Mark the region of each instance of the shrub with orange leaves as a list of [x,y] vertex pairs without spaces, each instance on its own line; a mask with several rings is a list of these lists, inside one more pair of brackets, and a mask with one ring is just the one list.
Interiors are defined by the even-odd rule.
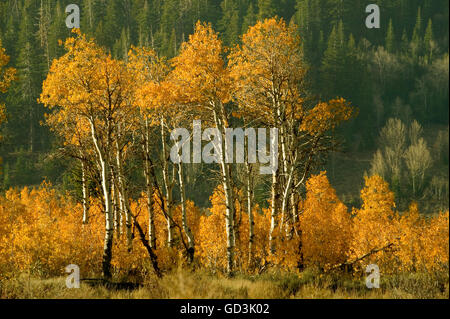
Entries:
[[398,218],[394,211],[395,206],[394,197],[394,193],[389,189],[389,185],[379,176],[365,177],[365,186],[361,192],[361,198],[363,202],[361,209],[354,209],[353,228],[353,238],[350,247],[350,260],[356,260],[368,254],[371,254],[362,262],[369,263],[376,263],[380,266],[393,267],[393,255],[391,247],[397,243],[399,238],[398,227]]
[[82,225],[81,220],[82,209],[81,205],[73,203],[68,196],[60,196],[45,182],[39,189],[31,189],[25,188],[20,191],[14,190],[9,190],[4,197],[0,197],[0,272],[5,274],[13,272],[29,271],[44,275],[61,275],[68,264],[77,264],[83,273],[94,273],[99,270],[101,260],[103,235],[102,230],[104,219],[98,205],[92,204],[90,213],[92,217],[90,225]]
[[[249,266],[249,216],[237,199],[235,204],[235,241],[236,253],[234,259],[235,268],[243,272],[260,271],[270,265],[279,269],[296,270],[302,257],[306,267],[318,266],[325,270],[336,265],[361,259],[355,265],[357,269],[371,263],[377,264],[384,273],[415,271],[433,272],[448,269],[449,255],[449,212],[441,213],[434,216],[425,216],[419,213],[417,204],[412,204],[409,210],[400,216],[394,210],[394,197],[387,184],[378,175],[366,179],[366,185],[361,193],[363,204],[361,208],[353,211],[356,216],[352,219],[326,178],[325,172],[308,180],[306,198],[301,204],[299,223],[290,228],[277,227],[276,252],[271,255],[269,250],[270,209],[264,209],[260,213],[258,205],[254,206],[254,242],[252,246],[252,260]],[[24,271],[43,276],[62,275],[66,266],[72,264],[80,265],[82,277],[100,274],[105,219],[103,207],[99,199],[91,198],[89,225],[82,225],[82,206],[76,203],[66,194],[61,195],[48,184],[44,183],[37,189],[8,190],[0,199],[0,278]],[[227,262],[226,252],[225,211],[224,194],[219,185],[211,197],[211,215],[203,215],[191,200],[186,202],[187,219],[195,239],[196,249],[195,257],[203,267],[218,270],[226,270]],[[115,274],[128,275],[152,272],[147,252],[141,243],[135,228],[132,251],[128,251],[123,224],[115,235],[112,265]],[[186,259],[184,243],[186,238],[181,227],[175,231],[174,247],[167,248],[167,222],[159,201],[155,194],[154,209],[156,218],[157,246],[155,250],[161,270],[169,270]],[[140,199],[130,202],[132,212],[144,230],[148,229],[148,218],[147,201],[144,194]],[[176,224],[181,225],[181,207],[175,207],[173,217]],[[239,192],[235,190],[238,199]]]
[[428,221],[427,222],[427,226],[424,232],[425,237],[423,253],[424,267],[428,270],[434,270],[443,269],[448,271],[449,259],[449,211],[445,212],[442,212]]
[[448,212],[439,214],[431,218],[427,218],[419,213],[418,207],[417,203],[413,203],[407,212],[402,215],[399,222],[399,229],[400,237],[396,254],[398,258],[400,271],[430,271],[437,270],[448,264],[449,258],[449,225]]
[[[154,194],[153,209],[155,216],[156,244],[154,251],[157,256],[160,269],[167,270],[171,269],[175,267],[186,259],[186,236],[181,229],[181,206],[174,207],[173,212],[173,217],[174,223],[180,227],[175,227],[173,244],[172,248],[167,246],[167,219],[163,212],[161,199]],[[133,249],[130,253],[125,245],[126,239],[123,232],[114,243],[112,265],[117,273],[133,273],[146,271],[150,268],[148,253],[145,248],[141,243],[137,230],[133,227]],[[147,232],[149,219],[147,207],[147,199],[144,193],[137,201],[130,201],[130,207],[131,211],[144,231]],[[198,232],[201,213],[192,201],[187,201],[186,205],[187,221],[190,228],[195,237]]]
[[[196,236],[197,256],[203,266],[216,270],[225,270],[227,265],[226,252],[227,248],[225,226],[225,200],[222,186],[218,186],[210,198],[212,206],[209,210],[211,214],[201,216],[197,235]],[[234,260],[235,268],[244,271],[249,270],[249,219],[247,213],[239,201],[236,199],[235,204],[235,251]],[[259,208],[256,204],[253,209],[254,223],[254,240],[252,248],[252,268],[257,268],[266,262],[268,243],[268,233],[267,231],[270,227],[270,214],[261,214],[258,212]]]
[[346,261],[350,242],[352,238],[352,230],[351,215],[348,213],[347,208],[338,198],[335,191],[330,184],[324,171],[318,175],[311,177],[307,183],[306,188],[306,199],[303,205],[303,212],[300,217],[300,223],[302,246],[302,251],[305,265],[314,265],[324,268],[345,262]]

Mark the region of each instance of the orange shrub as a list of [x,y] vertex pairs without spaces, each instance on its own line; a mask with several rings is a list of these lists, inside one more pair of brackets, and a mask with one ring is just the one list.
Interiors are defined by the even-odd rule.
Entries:
[[302,245],[302,249],[305,265],[316,265],[324,268],[345,262],[348,254],[349,244],[352,238],[351,219],[346,207],[338,198],[335,191],[329,183],[325,171],[318,175],[311,177],[307,183],[306,188],[307,192],[305,201],[303,205],[303,212],[300,217],[300,221]]

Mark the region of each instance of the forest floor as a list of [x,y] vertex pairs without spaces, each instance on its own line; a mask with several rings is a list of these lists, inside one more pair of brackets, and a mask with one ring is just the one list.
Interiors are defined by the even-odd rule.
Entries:
[[133,289],[111,289],[99,284],[95,286],[82,282],[80,289],[66,289],[65,277],[46,279],[33,278],[27,275],[22,275],[8,280],[0,281],[0,299],[148,299],[449,299],[449,272],[436,274],[424,273],[414,273],[389,276],[381,276],[380,289],[368,289],[365,284],[365,278],[357,279],[348,275],[329,274],[324,276],[307,270],[300,274],[273,272],[257,276],[239,275],[230,278],[201,271],[192,272],[185,270],[178,270],[167,274],[161,279],[149,278],[145,279],[141,287]]

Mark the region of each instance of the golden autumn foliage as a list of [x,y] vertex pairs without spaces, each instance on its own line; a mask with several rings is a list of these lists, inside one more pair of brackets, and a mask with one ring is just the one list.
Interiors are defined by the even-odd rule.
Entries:
[[98,122],[97,125],[105,125],[106,120],[102,120],[101,113],[107,113],[116,122],[120,119],[129,103],[134,92],[132,82],[132,72],[128,72],[125,63],[114,59],[95,43],[93,39],[88,39],[78,30],[74,28],[75,37],[69,38],[63,43],[67,53],[60,58],[54,60],[47,77],[43,84],[43,90],[39,101],[49,107],[59,106],[72,112],[76,116]]
[[347,254],[352,237],[352,222],[347,208],[338,198],[335,191],[330,184],[324,172],[321,174],[311,177],[307,183],[306,187],[307,191],[300,218],[300,225],[303,255],[305,265],[313,265],[323,267],[331,266],[345,262],[347,258]]
[[[416,204],[412,204],[409,210],[400,216],[393,209],[393,195],[383,180],[377,176],[366,179],[366,185],[362,192],[363,206],[352,213],[356,215],[351,219],[346,206],[338,199],[325,174],[321,173],[308,181],[306,198],[301,204],[301,217],[294,233],[278,227],[277,231],[276,254],[270,256],[268,232],[270,228],[270,213],[268,209],[254,209],[254,230],[253,259],[251,268],[248,263],[248,246],[249,232],[248,215],[236,200],[236,252],[234,259],[236,269],[244,272],[261,271],[269,266],[295,271],[302,255],[305,267],[317,266],[325,270],[346,262],[351,262],[392,242],[393,246],[370,255],[357,263],[361,267],[374,262],[385,273],[411,271],[438,271],[448,267],[449,253],[449,212],[430,217],[419,214]],[[45,182],[38,189],[9,190],[0,199],[0,273],[4,277],[17,272],[32,272],[44,276],[61,275],[68,264],[78,264],[84,277],[100,272],[104,227],[104,214],[101,201],[91,198],[89,224],[82,225],[82,207],[65,194],[60,194]],[[213,270],[226,271],[226,259],[225,208],[223,192],[219,186],[211,197],[210,214],[203,214],[191,201],[187,201],[187,217],[196,242],[196,258],[203,267]],[[121,225],[114,240],[112,265],[115,274],[144,274],[150,271],[147,251],[139,242],[137,231],[133,228],[133,252],[128,252],[125,235],[125,225]],[[155,196],[154,205],[157,242],[156,252],[161,269],[168,270],[185,260],[183,244],[185,233],[175,230],[175,244],[171,249],[166,246],[167,231],[166,219],[160,205],[160,200]],[[148,226],[147,201],[144,194],[139,200],[130,202],[131,210],[145,230]],[[181,223],[181,210],[179,206],[173,210],[175,223]]]
[[89,225],[81,225],[81,206],[73,202],[69,197],[59,195],[49,185],[44,183],[39,189],[31,189],[25,188],[20,191],[10,189],[4,196],[0,197],[0,274],[31,271],[41,275],[60,275],[64,273],[64,268],[70,264],[77,264],[83,272],[87,274],[94,273],[99,270],[99,262],[102,252],[101,246],[103,234],[102,230],[103,220],[101,210],[94,205],[90,208],[92,217]]
[[386,251],[381,251],[370,256],[366,262],[383,263],[387,264],[392,261],[393,256],[390,249],[386,247],[393,245],[398,241],[398,220],[394,211],[395,207],[394,194],[389,188],[389,184],[380,177],[375,175],[375,176],[365,178],[365,186],[361,192],[361,198],[363,202],[361,209],[356,209],[352,212],[355,216],[353,219],[353,239],[350,246],[350,258],[358,259],[368,253],[377,250],[386,248]]
[[194,34],[189,36],[189,41],[182,44],[181,50],[180,54],[171,61],[173,70],[169,76],[170,80],[180,92],[186,103],[194,103],[208,106],[212,101],[226,103],[231,99],[230,88],[231,84],[229,74],[222,56],[224,49],[218,35],[212,28],[211,24],[197,22]]
[[[10,59],[8,55],[7,56],[5,50],[2,46],[2,43],[0,39],[0,93],[6,93],[12,81],[16,80],[16,69],[9,67],[7,68],[6,66],[9,62]],[[0,125],[5,122],[6,122],[7,118],[6,114],[5,105],[1,103],[0,99]],[[0,166],[2,162],[2,158],[0,156]],[[0,142],[2,138],[0,134]],[[0,174],[1,172],[1,166],[0,168]]]
[[413,202],[407,212],[402,215],[399,220],[400,236],[396,253],[398,259],[400,271],[432,271],[437,270],[448,263],[449,259],[449,243],[448,239],[449,227],[449,212],[441,213],[434,217],[430,218],[425,217],[419,213],[417,204]]
[[303,78],[306,72],[300,49],[300,39],[295,35],[294,26],[288,27],[284,21],[273,18],[258,22],[255,26],[249,28],[248,32],[242,36],[242,45],[233,48],[229,56],[230,75],[233,80],[233,93],[243,113],[256,115],[262,118],[264,122],[274,124],[274,117],[275,109],[283,104],[287,113],[295,113],[297,117],[302,114],[301,108],[303,101],[300,95],[298,84]]
[[162,107],[169,101],[173,100],[175,95],[171,89],[165,81],[167,75],[169,71],[169,67],[165,59],[158,57],[155,51],[149,48],[141,48],[133,46],[128,55],[128,68],[133,75],[136,88],[135,103],[142,113],[148,116],[155,113],[160,114]]
[[[449,228],[449,212],[427,217],[420,214],[417,204],[412,204],[407,212],[396,212],[394,193],[380,176],[367,177],[361,193],[362,206],[350,211],[339,198],[323,172],[307,179],[317,167],[315,161],[331,149],[332,137],[327,134],[355,114],[353,107],[343,97],[324,102],[305,103],[303,85],[306,69],[294,24],[288,27],[282,19],[268,19],[250,28],[242,39],[242,45],[232,48],[227,65],[221,40],[210,24],[197,22],[194,33],[182,47],[179,55],[168,62],[151,49],[131,47],[127,62],[117,60],[78,30],[74,30],[75,36],[65,41],[66,54],[53,61],[39,101],[55,111],[47,117],[47,122],[63,141],[65,152],[82,162],[83,206],[66,194],[61,194],[45,182],[37,189],[10,190],[0,197],[0,275],[5,276],[15,272],[34,272],[44,275],[60,275],[68,264],[79,264],[83,277],[103,271],[105,278],[113,274],[146,274],[153,269],[157,275],[185,262],[215,271],[261,272],[271,267],[293,271],[311,267],[327,271],[350,265],[359,270],[369,263],[376,263],[385,272],[448,270]],[[253,118],[261,124],[281,129],[279,171],[272,173],[271,198],[266,209],[253,202],[249,176],[247,198],[234,182],[230,163],[221,162],[221,183],[210,197],[211,208],[205,213],[184,195],[183,166],[168,162],[168,134],[174,127],[201,113],[224,134],[232,121],[227,102],[237,102],[238,116]],[[131,198],[132,176],[136,151],[143,157],[146,187],[140,198]],[[3,69],[9,60],[0,44],[0,92],[4,92],[14,77],[14,69]],[[96,198],[86,198],[85,163],[89,181],[100,195]],[[174,198],[177,171],[180,200]],[[153,154],[160,142],[163,146],[161,154]],[[87,209],[89,220],[82,223]],[[156,126],[162,135],[155,138]],[[0,123],[3,117],[0,104]],[[301,194],[304,185],[306,196]]]
[[352,261],[367,255],[365,259],[357,263],[361,266],[374,263],[383,268],[386,273],[402,271],[425,271],[438,270],[448,266],[449,251],[449,212],[441,213],[434,216],[425,216],[420,214],[416,203],[412,203],[408,211],[401,214],[395,210],[394,193],[390,191],[387,183],[379,176],[366,177],[366,184],[361,193],[363,204],[361,209],[354,210],[353,227],[353,238],[349,256]]
[[[82,225],[82,206],[76,203],[66,194],[60,195],[48,184],[44,183],[37,189],[31,189],[25,188],[20,191],[12,189],[0,198],[0,274],[6,275],[16,272],[25,272],[30,271],[40,275],[62,275],[67,264],[75,264],[79,266],[84,277],[98,273],[101,268],[102,245],[104,233],[104,214],[101,202],[95,199],[91,199],[89,224]],[[140,243],[135,229],[133,238],[135,242],[133,252],[128,252],[124,230],[126,225],[122,225],[114,242],[112,265],[117,273],[127,274],[135,272],[145,271],[148,264],[148,253]],[[176,265],[182,252],[181,244],[174,248],[167,248],[165,240],[166,236],[165,217],[155,201],[155,209],[157,218],[158,244],[156,251],[162,269],[169,269]],[[146,198],[143,197],[136,201],[132,201],[130,206],[133,212],[145,229],[148,219],[146,205]],[[198,233],[200,213],[191,201],[187,201],[187,209],[189,222],[194,233]],[[181,219],[181,211],[178,206],[174,212],[174,218],[178,223]]]
[[338,124],[348,120],[355,115],[355,111],[348,101],[342,98],[337,99],[333,99],[327,102],[320,102],[312,109],[306,112],[305,118],[301,125],[301,129],[313,135],[335,129]]
[[[280,227],[280,217],[278,214],[277,219],[277,223],[278,227],[276,227],[273,233],[275,238],[274,244],[275,248],[275,252],[270,254],[269,255],[270,249],[266,250],[268,255],[267,260],[270,264],[275,266],[278,268],[290,271],[294,271],[300,266],[301,256],[301,239],[298,235],[293,233],[291,229],[287,229],[284,227]],[[269,216],[271,215],[268,209],[266,211],[266,215]],[[298,227],[298,224],[293,226]]]
[[[201,216],[197,235],[195,236],[198,249],[197,257],[202,265],[208,268],[220,270],[225,270],[227,261],[226,256],[226,247],[227,249],[225,226],[225,201],[223,192],[223,188],[219,185],[210,198],[211,203],[210,214]],[[237,200],[235,206],[236,218],[235,223],[236,235],[235,242],[236,252],[234,256],[235,267],[241,271],[250,270],[256,267],[263,265],[266,261],[268,249],[268,235],[267,230],[270,226],[270,214],[262,214],[258,212],[259,208],[254,206],[254,243],[252,249],[253,261],[253,265],[248,264],[249,221],[247,213]]]
[[249,28],[248,32],[242,37],[242,45],[234,48],[229,56],[230,75],[233,80],[233,94],[240,107],[239,114],[248,114],[259,117],[264,123],[278,126],[279,117],[294,118],[300,121],[300,129],[313,135],[333,129],[341,122],[348,120],[354,114],[354,110],[349,103],[342,98],[334,99],[327,102],[321,102],[311,109],[306,109],[302,88],[307,69],[303,59],[300,43],[300,37],[296,35],[296,25],[287,26],[284,20],[272,18],[259,22],[254,26]]

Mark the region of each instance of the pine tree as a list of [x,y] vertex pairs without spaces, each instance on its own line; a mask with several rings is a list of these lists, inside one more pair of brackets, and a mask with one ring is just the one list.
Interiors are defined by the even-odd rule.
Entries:
[[330,95],[330,96],[343,94],[339,90],[342,86],[343,80],[342,78],[346,62],[344,26],[341,20],[338,26],[333,26],[328,42],[328,46],[324,53],[321,70],[322,76],[322,89]]
[[49,54],[51,59],[56,58],[62,55],[64,50],[60,44],[59,46],[59,40],[63,41],[70,35],[70,31],[66,28],[65,21],[65,15],[62,7],[60,2],[57,2],[53,12],[51,23],[49,29],[48,41],[49,45]]
[[177,35],[178,35],[176,27],[180,25],[178,18],[176,13],[180,12],[180,7],[179,9],[180,2],[176,0],[167,0],[163,1],[161,9],[161,20],[159,28],[158,36],[161,42],[160,46],[162,54],[173,57],[174,50],[173,49],[174,45],[172,41],[176,40]]
[[122,29],[122,30],[120,38],[116,40],[115,45],[114,43],[113,51],[114,57],[125,60],[126,62],[128,54],[128,51],[130,47],[130,34],[129,29],[123,28]]
[[225,44],[229,46],[237,43],[239,39],[240,31],[240,27],[239,23],[240,21],[238,4],[233,0],[224,0],[221,5],[223,14],[222,18],[219,22],[219,30],[222,34],[223,38]]
[[416,58],[420,55],[422,48],[422,35],[421,37],[422,31],[422,20],[421,9],[419,6],[416,19],[416,23],[414,28],[411,43],[411,52],[413,57]]
[[321,30],[319,34],[319,39],[318,46],[320,55],[321,54],[323,54],[326,49],[326,43],[324,35],[324,32]]
[[153,41],[151,41],[153,33],[153,26],[151,22],[152,20],[152,9],[151,11],[149,0],[145,0],[142,6],[143,7],[139,7],[135,1],[135,7],[133,11],[136,12],[135,18],[137,25],[137,42],[139,46],[148,46]]
[[[416,19],[416,23],[414,27],[413,34],[414,34],[419,38],[421,37],[422,27],[422,18],[421,7],[419,7],[417,13]],[[413,38],[414,40],[414,35]]]
[[255,13],[254,6],[253,8],[253,3],[250,3],[247,9],[246,15],[244,16],[242,26],[241,33],[246,33],[249,27],[255,25],[257,20],[257,16]]
[[[33,12],[33,7],[30,5],[25,5],[22,10],[22,20],[20,26],[18,41],[18,45],[19,51],[17,60],[19,76],[18,84],[15,88],[20,99],[20,104],[24,107],[23,111],[26,115],[25,123],[23,123],[27,136],[27,143],[29,151],[33,152],[35,148],[37,126],[40,118],[36,101],[39,95],[39,88],[41,81],[38,58],[39,54],[37,50],[39,46],[34,35],[34,26],[32,22],[32,18],[29,16],[29,12]],[[41,109],[41,114],[43,114]]]
[[96,16],[95,15],[95,4],[96,0],[86,0],[82,2],[81,13],[82,11],[81,18],[81,29],[87,34],[91,36],[93,36],[95,29]]
[[9,164],[7,163],[6,163],[3,170],[2,174],[3,176],[3,190],[6,190],[10,188],[11,187],[10,172]]
[[275,1],[273,0],[258,0],[258,6],[259,10],[258,17],[259,20],[263,20],[275,16],[276,12],[276,8]]
[[39,10],[38,16],[39,14],[38,30],[37,34],[40,41],[40,46],[43,51],[43,54],[45,58],[45,70],[48,71],[50,67],[50,63],[52,59],[50,55],[50,49],[48,40],[50,23],[51,19],[49,2],[43,3],[45,1],[41,0]]
[[386,45],[386,49],[389,53],[393,53],[395,49],[395,36],[393,24],[392,19],[390,19],[387,33],[386,38],[386,42],[385,47]]
[[103,22],[104,42],[99,44],[107,46],[108,48],[112,48],[117,38],[117,35],[120,29],[121,31],[123,26],[123,21],[122,16],[120,13],[118,2],[112,1],[107,4],[106,9],[106,15]]
[[433,54],[435,47],[436,46],[434,42],[433,29],[432,21],[430,18],[425,32],[424,39],[424,47],[426,56],[429,63],[431,63],[433,58]]
[[9,55],[13,57],[16,56],[17,36],[17,30],[19,29],[20,15],[15,15],[13,11],[8,14],[5,26],[5,31],[2,35],[3,44],[8,50]]
[[164,34],[164,37],[162,41],[161,51],[163,55],[169,58],[172,58],[176,56],[177,52],[177,38],[175,28],[172,28],[172,30],[170,34],[170,37],[167,37],[167,34]]
[[409,49],[409,41],[408,36],[406,30],[407,29],[404,29],[402,34],[401,43],[401,49],[403,53],[407,53]]

